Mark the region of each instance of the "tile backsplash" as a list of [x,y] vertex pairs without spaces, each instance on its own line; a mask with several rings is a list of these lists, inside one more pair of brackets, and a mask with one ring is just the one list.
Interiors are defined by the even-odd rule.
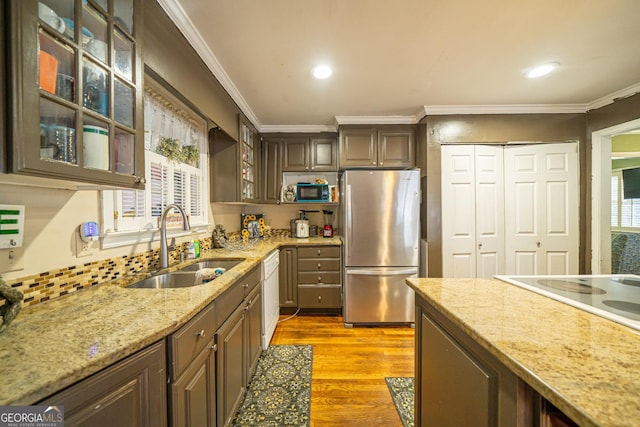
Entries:
[[[151,250],[140,253],[96,261],[47,271],[5,282],[12,288],[17,289],[24,294],[23,307],[31,306],[75,292],[96,285],[120,278],[126,275],[138,273],[159,267],[159,250]],[[180,254],[188,251],[189,241],[175,246],[177,247],[170,254],[170,263],[180,259]],[[211,248],[212,242],[210,237],[199,239],[203,251]],[[0,305],[4,305],[4,300],[0,300]]]

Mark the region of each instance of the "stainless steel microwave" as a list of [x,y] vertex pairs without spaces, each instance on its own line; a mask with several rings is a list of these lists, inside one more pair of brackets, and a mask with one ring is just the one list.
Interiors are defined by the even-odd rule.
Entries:
[[301,183],[296,184],[296,202],[330,202],[330,190],[328,184],[321,184]]

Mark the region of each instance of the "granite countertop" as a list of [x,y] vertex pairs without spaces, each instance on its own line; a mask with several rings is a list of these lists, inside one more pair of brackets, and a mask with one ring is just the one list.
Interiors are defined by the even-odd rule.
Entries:
[[486,279],[436,279],[414,278],[406,282],[423,298],[463,330],[539,393],[579,424],[585,426],[623,426],[640,425],[640,332],[500,280]]
[[[204,252],[200,258],[246,258],[243,262],[213,281],[194,287],[170,289],[129,289],[125,286],[150,275],[146,274],[132,275],[119,280],[98,285],[79,292],[24,309],[0,336],[0,405],[30,405],[110,365],[174,332],[245,274],[252,270],[273,250],[285,245],[341,245],[341,238],[308,238],[270,237],[242,251],[215,249]],[[191,260],[181,265],[187,265],[197,260]],[[176,265],[166,271],[176,270]]]

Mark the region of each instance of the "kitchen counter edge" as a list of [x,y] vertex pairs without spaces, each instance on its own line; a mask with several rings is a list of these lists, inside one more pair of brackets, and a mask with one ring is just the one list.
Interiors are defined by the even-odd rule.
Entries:
[[342,245],[341,237],[335,236],[331,238],[300,238],[280,237],[265,239],[242,250],[212,249],[203,253],[199,260],[190,260],[162,271],[173,271],[205,258],[244,258],[245,260],[212,282],[187,288],[163,289],[131,289],[126,286],[151,275],[147,273],[134,274],[24,309],[14,321],[0,336],[0,376],[4,379],[0,384],[0,405],[31,405],[91,375],[164,338],[177,330],[243,276],[259,265],[273,250],[286,246]]
[[495,279],[462,279],[412,278],[405,281],[416,293],[490,353],[545,398],[582,426],[629,426],[629,420],[640,420],[640,359],[636,356],[640,345],[640,334],[635,330],[508,283]]

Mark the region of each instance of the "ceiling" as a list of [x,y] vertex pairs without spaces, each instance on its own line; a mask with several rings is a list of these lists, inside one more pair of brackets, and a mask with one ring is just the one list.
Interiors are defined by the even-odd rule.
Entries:
[[[501,0],[308,0],[158,0],[243,111],[261,131],[316,129],[335,129],[336,123],[397,122],[416,122],[426,114],[512,112],[581,112],[609,103],[614,97],[627,96],[640,91],[640,0],[547,0],[525,1]],[[533,80],[523,78],[524,72],[534,66],[551,61],[559,63],[559,68],[552,75]],[[310,68],[319,63],[331,64],[334,76],[326,80],[314,80]]]

